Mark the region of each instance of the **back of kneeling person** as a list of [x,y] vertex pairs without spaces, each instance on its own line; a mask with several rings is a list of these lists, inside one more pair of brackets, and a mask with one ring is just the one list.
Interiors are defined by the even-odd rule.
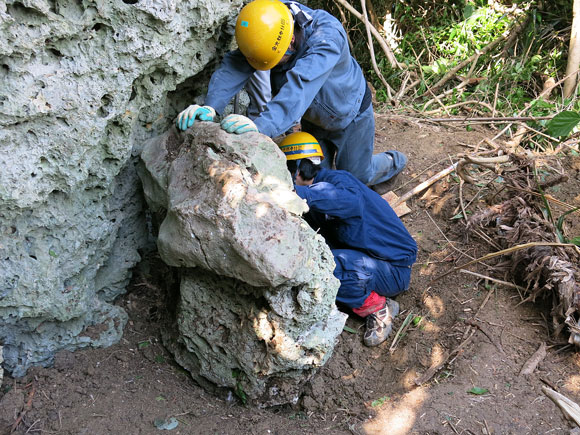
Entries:
[[391,207],[383,198],[346,171],[325,169],[305,158],[288,166],[292,173],[292,166],[298,166],[294,177],[296,193],[307,202],[310,210],[304,217],[313,228],[321,233],[332,250],[336,264],[334,274],[341,282],[336,302],[347,307],[356,314],[366,318],[366,329],[363,342],[368,346],[375,346],[385,341],[392,330],[392,321],[399,311],[399,304],[391,298],[408,289],[411,275],[411,266],[416,261],[417,244]]

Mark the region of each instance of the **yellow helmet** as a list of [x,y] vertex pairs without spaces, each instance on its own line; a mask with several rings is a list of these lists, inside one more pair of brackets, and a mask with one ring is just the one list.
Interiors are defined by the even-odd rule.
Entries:
[[283,141],[279,145],[280,149],[284,152],[288,161],[314,157],[320,157],[322,161],[324,158],[321,148],[318,142],[311,134],[304,132],[295,132],[285,137]]
[[254,0],[242,9],[237,19],[235,31],[236,40],[239,48],[252,67],[258,70],[269,70],[277,64],[285,54],[292,40],[294,23],[292,15],[288,7],[278,0]]

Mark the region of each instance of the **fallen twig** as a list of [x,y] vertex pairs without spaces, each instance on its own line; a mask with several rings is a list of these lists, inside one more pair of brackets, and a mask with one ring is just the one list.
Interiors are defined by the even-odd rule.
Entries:
[[32,403],[35,392],[35,388],[33,385],[32,388],[28,395],[28,399],[23,409],[20,413],[18,417],[12,426],[11,429],[10,433],[13,433],[18,427],[26,413],[32,408]]
[[[488,292],[482,303],[476,312],[473,318],[477,318],[479,314],[484,307],[487,303],[493,292],[495,292],[495,288],[493,286]],[[471,330],[473,326],[469,325],[463,335],[464,340],[465,339]]]
[[431,379],[447,362],[451,357],[458,354],[469,342],[475,333],[475,331],[472,331],[471,335],[467,338],[451,352],[446,354],[440,363],[435,364],[431,365],[423,375],[419,377],[415,380],[415,384],[419,386],[425,383]]
[[[474,100],[468,100],[470,101],[466,101],[454,104],[447,106],[445,106],[445,109],[449,109],[457,107],[459,107],[472,104],[480,105],[486,108],[491,112],[494,111],[492,107],[486,103]],[[426,115],[433,114],[437,113],[441,111],[440,109],[433,109],[433,110],[422,112]]]
[[494,278],[464,269],[460,269],[459,271],[463,273],[469,274],[487,280],[503,285],[508,287],[515,288],[521,291],[525,292],[526,290],[525,288],[512,283]]
[[466,320],[466,323],[470,325],[479,329],[490,341],[502,354],[506,354],[501,345],[501,344],[496,341],[491,335],[491,334],[486,331],[481,325],[474,320]]
[[393,190],[396,191],[394,192],[401,190],[402,188],[416,180],[419,177],[432,168],[448,160],[448,156],[434,163],[423,170],[418,174],[400,186]]
[[391,353],[395,350],[399,340],[404,332],[409,327],[411,318],[414,316],[413,313],[409,313],[398,330],[389,349]]
[[529,375],[533,373],[539,363],[545,358],[546,354],[546,345],[544,341],[536,351],[526,362],[523,366],[519,373],[520,376],[525,375]]
[[411,190],[402,195],[391,207],[395,207],[400,204],[404,202],[413,196],[419,193],[437,181],[443,178],[455,170],[459,162],[457,162],[434,175],[427,180],[421,183]]
[[[457,94],[459,96],[463,94],[459,92],[468,85],[469,81],[470,80],[465,80],[460,83],[460,84],[453,88],[451,88],[445,91],[438,95],[439,98],[445,97],[453,93]],[[424,104],[422,110],[423,112],[432,104],[437,100],[435,99],[431,99]]]
[[521,123],[523,124],[518,124],[525,129],[530,131],[537,135],[541,136],[553,142],[559,143],[560,141],[559,139],[548,135],[529,126],[530,125],[525,124]]
[[430,118],[426,121],[435,122],[481,122],[492,123],[497,122],[502,123],[514,121],[528,121],[547,120],[552,119],[555,115],[550,116],[534,117],[523,117],[519,116],[511,117],[471,117],[449,118]]
[[[542,194],[538,192],[516,186],[512,184],[513,185],[509,185],[509,189],[512,189],[520,191],[537,197],[544,198],[549,201],[568,209],[575,209],[578,207],[559,200],[555,198],[551,195],[546,193]],[[575,213],[574,211],[571,213]]]
[[432,279],[429,283],[429,285],[438,280],[458,270],[478,262],[482,262],[491,258],[515,252],[524,249],[537,246],[571,247],[576,248],[578,247],[575,244],[569,243],[541,242],[531,242],[511,247],[497,252],[491,253],[452,269],[446,272],[439,276]]
[[556,391],[559,389],[551,382],[547,379],[540,377],[540,381],[544,383],[549,387]]
[[436,227],[452,249],[453,249],[462,255],[464,255],[472,259],[474,258],[465,252],[455,247],[452,241],[448,238],[428,212],[426,209],[425,212],[429,218]]

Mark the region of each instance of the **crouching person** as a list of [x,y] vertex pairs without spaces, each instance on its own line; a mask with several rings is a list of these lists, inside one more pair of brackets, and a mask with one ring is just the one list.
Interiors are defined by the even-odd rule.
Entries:
[[341,282],[336,302],[347,307],[360,316],[366,318],[366,329],[363,343],[368,346],[376,346],[385,341],[392,330],[392,321],[399,311],[399,304],[391,298],[406,290],[409,285],[412,265],[416,260],[417,244],[394,211],[383,198],[346,171],[325,169],[317,164],[323,156],[316,139],[307,133],[300,132],[288,135],[280,145],[287,158],[289,170],[293,173],[296,193],[307,202],[310,210],[304,217],[312,227],[320,232],[332,250],[336,265],[334,274]]

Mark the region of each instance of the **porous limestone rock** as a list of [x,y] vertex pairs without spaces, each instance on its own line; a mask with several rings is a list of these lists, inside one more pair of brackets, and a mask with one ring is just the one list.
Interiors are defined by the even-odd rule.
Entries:
[[146,143],[141,156],[144,163],[140,172],[147,201],[161,220],[157,244],[162,259],[169,265],[180,268],[181,279],[176,334],[166,338],[165,342],[177,359],[199,383],[211,389],[231,389],[242,399],[266,406],[298,401],[301,387],[329,358],[346,319],[335,307],[335,298],[340,282],[332,275],[335,266],[332,254],[321,236],[315,233],[300,216],[307,210],[307,204],[295,194],[284,156],[273,141],[260,133],[226,134],[216,122],[198,122],[183,134],[174,129]]
[[203,87],[210,70],[207,66],[230,45],[233,21],[243,0],[10,0],[0,2],[0,215],[0,342],[4,348],[4,367],[15,376],[23,375],[31,364],[51,364],[55,351],[90,346],[107,346],[119,340],[126,318],[125,312],[111,301],[125,290],[132,269],[140,259],[139,250],[148,242],[141,191],[134,164],[145,140],[167,130],[179,111],[203,96]]

